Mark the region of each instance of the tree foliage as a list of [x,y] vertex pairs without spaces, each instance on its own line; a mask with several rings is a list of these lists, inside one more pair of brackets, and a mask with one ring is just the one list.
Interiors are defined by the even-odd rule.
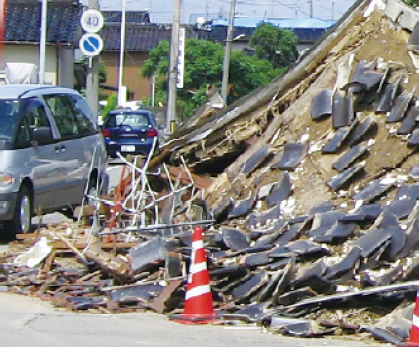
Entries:
[[[224,47],[220,44],[205,40],[187,39],[185,45],[185,55],[184,88],[177,91],[177,107],[182,108],[184,118],[191,116],[197,108],[205,103],[207,99],[206,91],[209,85],[221,88],[224,56]],[[233,51],[230,60],[229,78],[230,92],[228,98],[229,103],[259,87],[267,84],[281,73],[284,65],[280,65],[280,69],[275,69],[268,60],[248,55],[242,51]],[[145,63],[141,72],[142,76],[149,78],[155,75],[155,103],[166,103],[167,80],[169,69],[169,55],[170,49],[168,41],[161,41],[157,47],[150,52],[150,57]]]
[[419,6],[419,0],[404,0],[403,2],[407,4],[407,5],[414,6]]
[[108,101],[107,102],[102,111],[102,119],[104,120],[108,113],[113,110],[117,108],[117,94],[115,93],[113,93],[109,95],[106,101]]
[[297,43],[298,41],[296,37],[291,31],[282,29],[275,26],[270,23],[263,22],[258,25],[251,38],[249,43],[250,47],[254,48],[256,56],[261,59],[268,60],[274,68],[285,68],[294,62],[298,58]]

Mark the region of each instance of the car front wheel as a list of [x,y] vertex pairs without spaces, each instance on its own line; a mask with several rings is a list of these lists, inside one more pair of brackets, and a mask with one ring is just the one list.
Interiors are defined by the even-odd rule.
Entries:
[[31,196],[29,191],[24,185],[20,190],[18,196],[13,216],[13,218],[5,223],[5,230],[7,234],[10,238],[14,238],[18,233],[27,233],[30,231],[31,223],[31,213],[32,205]]

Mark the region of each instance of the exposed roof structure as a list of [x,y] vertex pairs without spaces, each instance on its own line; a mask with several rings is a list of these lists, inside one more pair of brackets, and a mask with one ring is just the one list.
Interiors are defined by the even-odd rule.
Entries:
[[[40,42],[41,10],[42,3],[38,1],[28,1],[22,2],[10,0],[6,2],[6,18],[5,41],[10,42]],[[76,38],[77,31],[79,24],[79,19],[82,12],[82,7],[79,2],[65,1],[48,2],[47,31],[47,42],[54,43],[73,43]]]

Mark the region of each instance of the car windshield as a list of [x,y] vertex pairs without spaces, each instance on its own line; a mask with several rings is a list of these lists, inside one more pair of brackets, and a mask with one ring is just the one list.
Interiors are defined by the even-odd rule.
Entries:
[[114,116],[112,116],[108,119],[107,126],[113,127],[120,126],[141,127],[148,127],[149,123],[148,119],[145,115],[141,114],[132,114],[122,113]]
[[0,100],[0,140],[10,140],[14,131],[16,124],[16,118],[18,114],[19,106],[19,101],[15,100]]

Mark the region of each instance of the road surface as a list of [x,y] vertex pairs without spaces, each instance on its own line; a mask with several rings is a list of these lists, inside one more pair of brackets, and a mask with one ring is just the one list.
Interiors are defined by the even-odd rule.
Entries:
[[106,314],[76,313],[54,308],[49,302],[44,302],[38,299],[7,292],[0,292],[0,323],[3,333],[0,342],[0,346],[18,346],[45,347],[49,346],[70,347],[114,347],[118,346],[129,347],[147,346],[158,347],[185,347],[195,345],[202,347],[226,347],[231,346],[238,347],[255,346],[272,347],[284,346],[297,347],[379,347],[384,345],[353,336],[340,339],[321,338],[317,339],[292,338],[264,331],[261,327],[252,325],[232,326],[200,325],[184,325],[168,320],[165,316],[149,312],[144,312],[117,314]]

